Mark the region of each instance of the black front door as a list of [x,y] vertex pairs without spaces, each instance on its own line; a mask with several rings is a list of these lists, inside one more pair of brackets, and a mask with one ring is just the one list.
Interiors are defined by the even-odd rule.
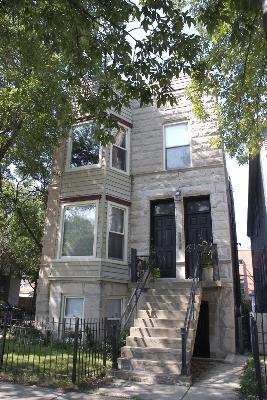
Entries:
[[[208,196],[202,197],[194,197],[185,199],[185,224],[186,246],[190,244],[199,244],[205,242],[212,243],[212,228],[210,206],[210,200]],[[186,277],[192,277],[194,270],[194,265],[192,261],[193,256],[190,252],[186,252]]]
[[174,200],[167,200],[165,201],[151,203],[151,245],[152,251],[155,251],[156,261],[156,266],[160,268],[160,276],[163,278],[176,278],[176,239],[175,216]]

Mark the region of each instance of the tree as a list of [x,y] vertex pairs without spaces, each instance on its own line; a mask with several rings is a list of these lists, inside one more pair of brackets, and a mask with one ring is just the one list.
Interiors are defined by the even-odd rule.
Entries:
[[41,242],[46,204],[46,189],[42,188],[40,184],[35,188],[32,181],[26,180],[9,181],[1,182],[0,191],[0,272],[4,274],[8,273],[19,278],[27,279],[33,286],[35,295],[36,292],[42,247]]
[[188,95],[192,102],[196,113],[201,118],[205,118],[205,111],[201,100],[203,95],[207,93],[217,97],[218,101],[219,129],[219,138],[215,144],[225,147],[226,151],[232,156],[236,156],[240,162],[246,162],[249,156],[257,154],[262,143],[262,134],[267,127],[266,117],[267,113],[266,80],[266,55],[267,45],[264,34],[262,15],[262,0],[190,0],[191,11],[197,22],[197,28],[200,33],[202,45],[201,56],[191,75],[193,79]]
[[[199,48],[199,39],[197,35],[183,33],[184,27],[191,24],[193,20],[189,13],[178,7],[183,3],[170,0],[142,0],[139,5],[129,0],[41,0],[2,0],[0,4],[0,22],[1,26],[0,47],[0,160],[3,168],[12,163],[20,170],[29,172],[33,175],[44,167],[41,162],[44,153],[51,152],[58,144],[60,139],[66,136],[72,123],[79,114],[89,114],[95,117],[97,137],[102,144],[112,140],[111,129],[118,126],[116,121],[106,110],[113,110],[120,112],[122,105],[128,105],[132,99],[140,99],[141,103],[147,103],[156,98],[158,105],[175,100],[171,90],[171,80],[182,72],[187,73],[192,65]],[[138,26],[147,34],[141,41],[134,33]],[[139,24],[131,28],[131,20]]]

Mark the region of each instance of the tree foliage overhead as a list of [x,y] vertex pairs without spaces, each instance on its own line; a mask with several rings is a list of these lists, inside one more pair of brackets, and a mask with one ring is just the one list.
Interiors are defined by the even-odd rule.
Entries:
[[[188,12],[179,8],[180,1],[166,0],[143,0],[138,4],[130,0],[1,0],[0,5],[0,130],[0,159],[7,164],[15,162],[18,168],[33,172],[45,166],[39,160],[59,143],[59,139],[67,135],[70,126],[76,117],[75,112],[74,101],[81,114],[94,115],[97,125],[96,135],[102,143],[107,143],[112,137],[108,132],[117,125],[116,121],[107,115],[106,111],[112,109],[120,113],[121,106],[129,104],[131,99],[140,99],[142,103],[148,103],[152,98],[156,98],[158,105],[174,100],[171,89],[171,80],[181,72],[187,73],[192,65],[199,49],[199,39],[197,35],[186,34],[183,30],[186,25],[190,25],[194,21]],[[136,30],[139,26],[146,34],[143,40],[139,39]]]
[[267,101],[266,54],[267,46],[263,29],[262,0],[190,0],[192,14],[197,19],[197,28],[202,39],[202,50],[198,65],[192,72],[193,81],[189,93],[189,97],[193,103],[196,114],[200,117],[205,117],[205,111],[200,99],[205,92],[216,96],[218,100],[219,130],[220,135],[217,145],[224,145],[227,152],[232,156],[236,156],[240,162],[245,162],[249,155],[254,155],[258,152],[262,142],[262,132],[267,129],[266,117],[267,113]]

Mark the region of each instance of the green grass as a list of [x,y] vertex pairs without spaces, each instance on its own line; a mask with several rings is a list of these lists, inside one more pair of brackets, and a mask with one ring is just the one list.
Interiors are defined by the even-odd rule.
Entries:
[[[54,385],[68,388],[72,388],[73,348],[73,344],[62,344],[51,341],[50,345],[39,344],[37,340],[35,342],[26,338],[20,339],[19,341],[15,338],[9,337],[6,342],[3,367],[0,373],[0,378],[7,380],[24,383],[45,384]],[[97,352],[89,351],[91,352],[80,350],[77,356],[77,383],[83,385],[98,379],[104,376],[107,368],[110,368],[111,364],[109,361],[105,368],[103,365],[103,359],[99,356]]]

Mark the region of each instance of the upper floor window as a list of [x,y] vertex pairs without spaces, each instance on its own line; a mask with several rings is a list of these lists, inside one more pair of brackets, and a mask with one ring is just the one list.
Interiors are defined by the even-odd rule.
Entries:
[[109,208],[108,236],[108,258],[114,259],[122,261],[126,259],[126,229],[127,223],[126,208],[115,205],[110,203]]
[[128,172],[129,167],[128,166],[128,133],[127,135],[128,130],[122,128],[117,134],[115,140],[116,141],[112,144],[111,155],[111,167],[121,171]]
[[190,145],[190,140],[188,130],[188,123],[181,123],[177,124],[171,125],[164,127],[165,151],[165,169],[174,169],[187,167],[191,166]]
[[69,168],[84,167],[93,166],[99,164],[99,155],[100,147],[95,138],[94,131],[94,124],[90,123],[86,123],[73,126],[72,130],[71,141],[69,152]]
[[63,211],[61,250],[60,257],[93,257],[95,254],[96,230],[97,208],[95,203],[89,203],[85,204],[68,205],[64,206]]

